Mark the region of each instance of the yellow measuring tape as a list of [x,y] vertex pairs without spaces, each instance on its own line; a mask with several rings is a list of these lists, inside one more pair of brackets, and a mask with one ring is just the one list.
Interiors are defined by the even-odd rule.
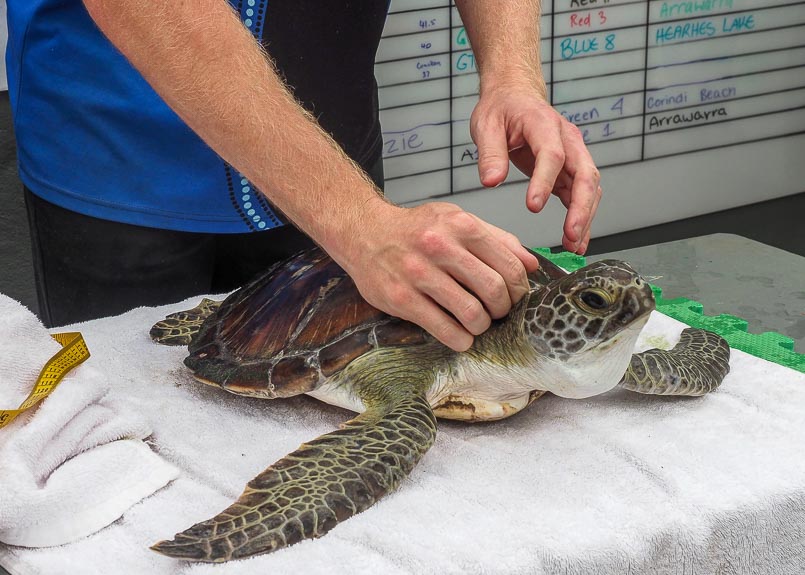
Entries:
[[81,333],[75,332],[52,334],[52,338],[62,345],[62,349],[47,362],[40,373],[30,394],[16,410],[0,410],[0,429],[12,422],[18,415],[34,406],[40,401],[49,395],[58,385],[66,374],[91,356]]

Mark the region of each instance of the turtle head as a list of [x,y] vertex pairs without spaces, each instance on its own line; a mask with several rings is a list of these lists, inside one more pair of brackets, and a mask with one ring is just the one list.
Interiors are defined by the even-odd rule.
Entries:
[[537,352],[541,384],[551,392],[564,397],[582,398],[605,392],[617,385],[627,368],[638,336],[655,306],[653,294],[647,282],[628,264],[613,260],[604,260],[585,267],[551,282],[530,293],[525,316],[525,334],[530,344]]

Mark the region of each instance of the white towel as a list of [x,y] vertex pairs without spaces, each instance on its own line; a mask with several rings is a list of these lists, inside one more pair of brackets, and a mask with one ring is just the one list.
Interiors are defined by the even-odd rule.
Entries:
[[[144,419],[126,411],[116,402],[100,359],[91,357],[67,376],[52,393],[37,406],[25,412],[0,432],[0,541],[14,545],[32,547],[59,545],[82,538],[99,530],[120,517],[130,506],[163,486],[177,475],[177,470],[154,453],[141,440],[151,434],[150,427]],[[60,348],[33,314],[13,299],[0,295],[0,405],[3,409],[16,409],[30,392],[42,367]]]
[[[802,575],[805,555],[805,375],[734,350],[730,372],[719,391],[699,399],[643,396],[619,390],[584,400],[569,400],[547,395],[516,416],[500,422],[474,425],[441,421],[435,444],[397,491],[320,538],[267,555],[221,565],[192,564],[156,555],[148,546],[224,509],[242,490],[248,480],[303,442],[332,430],[352,414],[305,397],[273,401],[239,397],[195,381],[182,363],[187,350],[156,345],[148,337],[149,326],[170,312],[195,306],[195,299],[156,309],[143,308],[80,326],[96,358],[122,378],[120,399],[149,420],[158,452],[183,470],[180,478],[129,509],[120,520],[92,536],[62,547],[34,550],[0,546],[0,563],[14,575],[55,574],[107,575],[110,571],[134,575],[245,575],[253,573],[358,574],[515,574],[610,575],[637,574]],[[647,325],[642,345],[672,344],[684,326],[656,312]]]

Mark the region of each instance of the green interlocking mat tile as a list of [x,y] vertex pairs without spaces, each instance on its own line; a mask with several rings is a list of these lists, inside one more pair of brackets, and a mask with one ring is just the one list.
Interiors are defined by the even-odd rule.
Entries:
[[[748,322],[741,318],[726,314],[715,316],[704,315],[702,303],[684,298],[666,299],[662,297],[662,291],[660,287],[652,285],[656,301],[656,309],[662,313],[693,327],[704,329],[717,333],[726,339],[730,346],[760,358],[789,367],[805,374],[805,354],[794,353],[794,343],[792,339],[778,333],[770,332],[754,334],[748,332]],[[586,265],[586,258],[568,252],[552,253],[546,248],[537,248],[536,251],[564,269],[572,271]]]

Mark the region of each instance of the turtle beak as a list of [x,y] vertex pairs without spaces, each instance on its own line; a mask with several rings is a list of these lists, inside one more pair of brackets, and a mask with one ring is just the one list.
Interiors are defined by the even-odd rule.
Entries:
[[613,319],[616,325],[627,327],[635,321],[651,313],[656,307],[654,296],[649,284],[639,276],[635,281],[634,285],[637,289],[633,290],[624,298],[621,309]]

